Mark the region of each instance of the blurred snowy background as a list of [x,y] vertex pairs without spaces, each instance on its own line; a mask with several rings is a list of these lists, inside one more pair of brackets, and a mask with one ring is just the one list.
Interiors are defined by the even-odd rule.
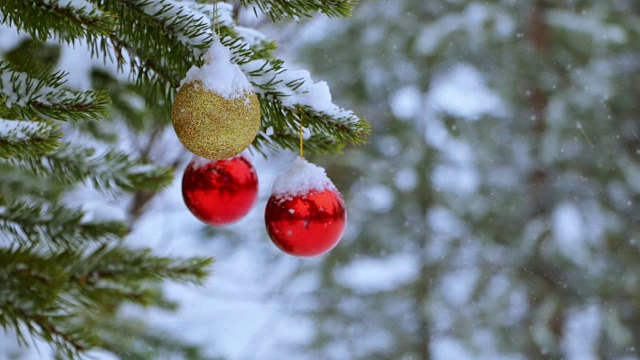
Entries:
[[[170,128],[163,132],[152,156],[161,164],[180,163],[175,184],[154,198],[135,223],[129,244],[154,248],[158,254],[211,255],[217,259],[205,287],[167,285],[167,295],[181,305],[176,313],[128,308],[122,311],[203,347],[208,356],[232,360],[269,359],[555,359],[640,359],[640,195],[640,70],[640,7],[633,1],[428,1],[363,1],[350,20],[316,19],[293,24],[271,24],[246,11],[241,20],[279,40],[281,56],[312,71],[315,80],[328,80],[335,102],[370,120],[374,129],[368,144],[336,156],[309,156],[310,160],[324,167],[347,201],[349,221],[342,243],[328,255],[303,261],[280,253],[269,241],[263,224],[264,208],[274,178],[290,164],[296,154],[284,153],[252,157],[260,180],[260,201],[244,221],[223,229],[206,228],[185,209],[180,192],[181,170],[189,159]],[[89,72],[96,68],[113,73],[113,68],[91,59],[82,47],[60,49],[59,68],[70,72],[69,87],[90,88]],[[68,200],[93,210],[96,216],[125,217],[129,199],[103,199],[82,189]],[[0,29],[0,51],[7,53],[25,40],[11,29]],[[40,345],[20,358],[47,358],[49,349]],[[133,135],[120,145],[128,149],[135,147],[140,135]],[[5,349],[16,348],[10,333],[0,344]]]

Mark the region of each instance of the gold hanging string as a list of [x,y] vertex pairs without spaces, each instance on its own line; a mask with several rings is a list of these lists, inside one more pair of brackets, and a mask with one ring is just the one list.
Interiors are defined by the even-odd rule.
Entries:
[[304,126],[302,114],[302,108],[300,107],[297,109],[299,110],[300,130],[300,157],[304,159],[304,135],[303,137],[304,131]]

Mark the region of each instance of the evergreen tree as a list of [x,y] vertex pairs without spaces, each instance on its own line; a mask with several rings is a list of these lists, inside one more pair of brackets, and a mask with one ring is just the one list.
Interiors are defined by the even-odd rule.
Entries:
[[[212,259],[204,257],[182,259],[155,255],[153,250],[128,247],[125,238],[152,198],[174,178],[173,170],[184,162],[184,156],[153,158],[162,144],[162,136],[170,126],[169,115],[174,93],[189,67],[202,65],[202,57],[216,35],[232,51],[233,61],[241,66],[259,96],[262,113],[261,130],[252,147],[265,154],[271,149],[298,149],[298,130],[303,123],[312,135],[304,142],[308,152],[337,152],[349,143],[360,143],[367,132],[367,123],[344,109],[329,114],[302,100],[311,81],[306,73],[290,71],[284,62],[274,57],[275,43],[256,31],[236,24],[240,10],[250,9],[275,21],[324,14],[331,16],[350,16],[352,0],[316,1],[240,0],[236,4],[169,0],[2,0],[0,6],[3,36],[13,41],[2,51],[0,63],[0,168],[0,284],[0,326],[15,332],[24,346],[30,345],[32,336],[51,344],[58,356],[72,358],[98,348],[126,358],[156,358],[160,355],[202,359],[199,350],[146,326],[117,315],[124,304],[170,309],[176,305],[165,299],[159,285],[166,280],[199,284],[206,276]],[[119,217],[111,213],[106,217],[75,204],[83,202],[74,198],[87,191],[99,192],[103,198],[129,202],[129,212]],[[76,61],[71,72],[61,72],[57,65],[66,53],[89,62]]]
[[640,317],[638,264],[640,228],[640,123],[637,119],[640,8],[636,1],[425,1],[361,2],[350,23],[322,25],[332,31],[312,44],[301,43],[303,59],[321,59],[310,66],[332,82],[334,92],[372,122],[373,134],[369,143],[330,165],[337,186],[345,191],[350,208],[350,229],[344,241],[322,263],[304,264],[307,273],[318,277],[317,289],[299,311],[312,319],[314,337],[299,350],[312,358],[333,359],[596,358],[638,358]]

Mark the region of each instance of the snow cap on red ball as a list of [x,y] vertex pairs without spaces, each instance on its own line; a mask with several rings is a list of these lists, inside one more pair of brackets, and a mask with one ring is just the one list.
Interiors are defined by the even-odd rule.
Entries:
[[326,174],[325,169],[311,163],[300,157],[297,157],[292,164],[289,169],[279,175],[275,181],[272,190],[272,195],[278,200],[283,201],[291,199],[296,196],[304,195],[314,190],[318,191],[329,190],[337,190]]

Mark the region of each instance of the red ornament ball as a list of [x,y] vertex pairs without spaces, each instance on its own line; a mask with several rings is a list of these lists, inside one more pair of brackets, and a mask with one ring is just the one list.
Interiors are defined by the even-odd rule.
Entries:
[[182,181],[182,193],[185,204],[195,217],[208,225],[221,226],[232,224],[243,218],[252,208],[257,200],[258,190],[258,177],[251,163],[244,156],[237,156],[229,159],[214,161],[198,158],[191,161],[185,170]]
[[327,188],[320,190],[312,190],[305,194],[294,196],[273,195],[269,198],[265,212],[265,221],[268,234],[275,245],[287,254],[300,257],[309,257],[321,255],[332,249],[341,239],[346,223],[346,213],[344,201],[338,191],[333,188]]

